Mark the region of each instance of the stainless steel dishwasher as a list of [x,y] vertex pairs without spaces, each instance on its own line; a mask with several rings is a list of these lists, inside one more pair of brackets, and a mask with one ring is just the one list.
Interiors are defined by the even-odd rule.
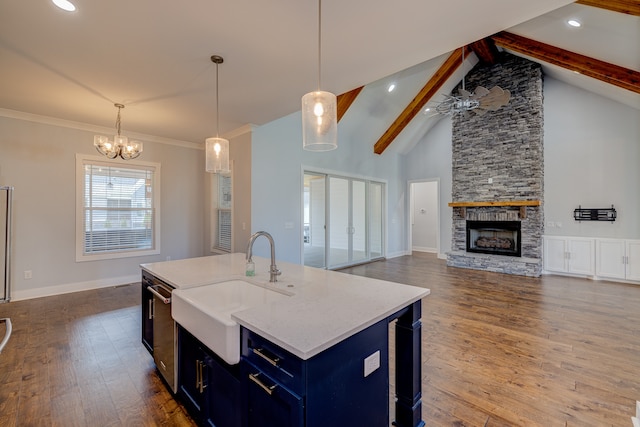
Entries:
[[177,383],[177,364],[175,363],[177,339],[176,325],[171,315],[171,296],[172,288],[165,284],[154,280],[153,283],[148,284],[147,289],[154,295],[152,312],[153,324],[153,357],[157,368],[171,389],[175,394]]

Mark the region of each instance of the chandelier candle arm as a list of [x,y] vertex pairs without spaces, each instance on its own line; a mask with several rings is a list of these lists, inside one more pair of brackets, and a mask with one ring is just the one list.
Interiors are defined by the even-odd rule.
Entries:
[[117,103],[113,105],[118,109],[116,121],[116,134],[111,141],[107,136],[99,135],[94,135],[94,145],[97,151],[108,158],[113,159],[119,156],[125,160],[135,159],[143,152],[143,143],[138,141],[129,140],[126,136],[121,135],[121,111],[125,106],[122,104]]

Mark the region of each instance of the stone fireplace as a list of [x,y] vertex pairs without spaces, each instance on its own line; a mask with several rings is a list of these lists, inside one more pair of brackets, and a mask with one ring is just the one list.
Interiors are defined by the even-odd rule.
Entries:
[[[466,77],[466,88],[473,90],[479,85],[488,88],[499,86],[512,92],[508,105],[482,115],[468,112],[453,116],[452,149],[452,250],[447,255],[447,264],[451,266],[538,277],[542,270],[543,196],[543,115],[542,72],[539,64],[502,52],[502,61],[494,66],[474,68]],[[480,227],[484,232],[471,231]],[[503,227],[507,230],[491,232]]]

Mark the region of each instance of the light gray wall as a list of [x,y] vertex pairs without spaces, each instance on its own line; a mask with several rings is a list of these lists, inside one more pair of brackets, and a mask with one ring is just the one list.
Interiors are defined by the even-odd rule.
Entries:
[[[0,185],[14,186],[13,273],[13,299],[29,298],[124,283],[139,279],[141,263],[198,256],[202,256],[204,212],[203,198],[204,150],[146,141],[140,160],[161,163],[161,255],[100,261],[75,262],[75,153],[98,154],[93,147],[93,132],[63,125],[47,124],[0,116]],[[24,270],[32,270],[33,279],[24,280]]]
[[[547,77],[544,88],[545,156],[545,234],[592,237],[640,238],[640,111]],[[614,223],[590,221],[577,222],[572,218],[573,210],[580,205],[584,208],[609,208],[613,203],[618,213],[618,218]]]
[[[288,262],[301,263],[302,227],[302,170],[328,171],[376,179],[387,183],[387,256],[396,256],[406,253],[407,242],[405,214],[408,201],[406,183],[403,170],[403,157],[389,151],[380,156],[373,153],[372,138],[357,138],[358,133],[353,129],[363,124],[343,119],[338,126],[339,147],[335,150],[321,153],[305,152],[302,148],[301,116],[298,112],[254,129],[252,142],[252,231],[264,230],[272,234],[276,243],[277,257]],[[263,256],[268,255],[268,247],[264,238],[255,244],[255,253]]]

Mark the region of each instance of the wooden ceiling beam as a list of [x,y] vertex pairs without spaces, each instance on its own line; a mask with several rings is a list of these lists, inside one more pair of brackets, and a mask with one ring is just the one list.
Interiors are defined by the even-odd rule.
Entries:
[[337,97],[337,121],[339,122],[351,105],[355,100],[364,87],[362,86],[357,88],[339,95]]
[[497,63],[499,56],[499,52],[495,44],[491,38],[488,37],[477,41],[470,44],[472,50],[483,64],[489,65],[493,65]]
[[640,16],[640,1],[634,0],[577,0],[576,3],[605,9],[613,11],[627,14],[636,16]]
[[439,90],[451,75],[461,66],[462,60],[462,48],[458,48],[453,52],[403,111],[393,123],[374,145],[374,152],[381,155],[385,150],[408,124],[422,109]]
[[631,91],[640,94],[640,72],[579,54],[507,32],[501,32],[491,37],[495,43],[503,48],[517,52],[536,59],[545,62],[576,72]]

